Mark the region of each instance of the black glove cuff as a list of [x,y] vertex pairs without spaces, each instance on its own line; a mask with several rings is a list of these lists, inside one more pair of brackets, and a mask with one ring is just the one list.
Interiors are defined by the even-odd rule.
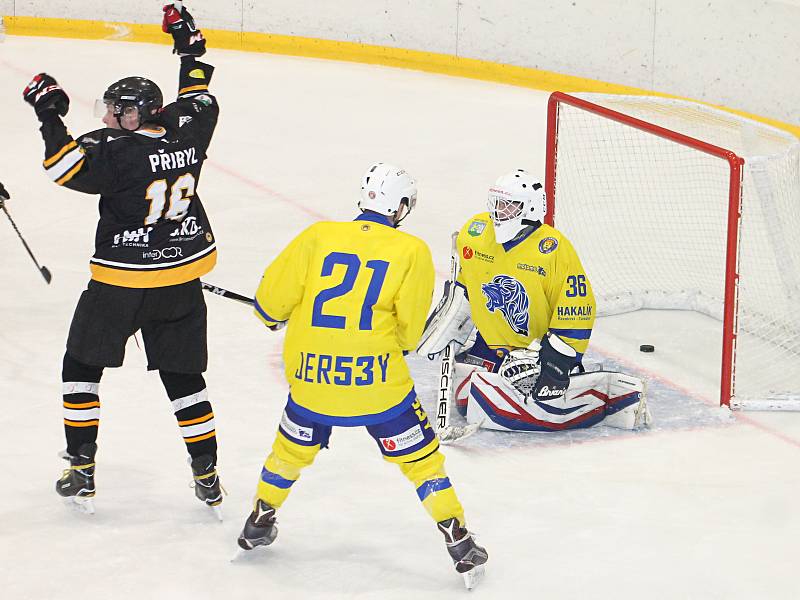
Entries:
[[548,335],[543,337],[539,354],[542,374],[548,374],[553,377],[558,379],[567,378],[572,369],[576,366],[578,362],[576,357],[570,357],[560,353],[551,346]]

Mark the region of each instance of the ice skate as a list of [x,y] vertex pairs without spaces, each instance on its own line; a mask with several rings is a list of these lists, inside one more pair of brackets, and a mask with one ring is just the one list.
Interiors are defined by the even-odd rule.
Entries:
[[74,456],[67,454],[62,455],[70,464],[70,468],[64,470],[62,476],[56,483],[56,490],[59,495],[65,498],[68,503],[76,505],[79,509],[88,514],[94,514],[93,498],[96,490],[94,478],[95,470],[95,456],[98,446],[94,443],[85,443],[79,447],[78,454]]
[[444,535],[448,552],[453,561],[457,572],[463,576],[465,585],[468,590],[474,588],[484,576],[484,565],[488,559],[488,554],[484,548],[477,545],[473,534],[460,524],[457,519],[453,518],[440,522],[436,525]]
[[[278,530],[276,526],[275,509],[271,506],[259,498],[253,511],[248,517],[238,539],[238,545],[244,551],[248,551],[260,546],[268,546],[275,540]],[[237,556],[242,554],[241,550]]]
[[202,455],[191,460],[191,466],[194,478],[194,487],[196,497],[202,501],[213,510],[216,517],[221,521],[222,517],[221,506],[223,490],[221,486],[214,461],[212,457],[208,455]]

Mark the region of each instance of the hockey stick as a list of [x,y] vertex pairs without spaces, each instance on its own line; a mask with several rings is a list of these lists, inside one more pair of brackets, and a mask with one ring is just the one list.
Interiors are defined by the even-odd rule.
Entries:
[[[205,282],[201,282],[201,288],[204,290],[219,296],[225,297],[247,305],[252,307],[255,306],[255,300],[245,296]],[[272,325],[267,325],[268,328],[273,331],[279,331],[286,326],[286,320]]]
[[245,296],[211,284],[201,281],[201,286],[203,290],[214,294],[220,296],[234,300],[251,306],[255,303],[253,299]]
[[[446,444],[455,442],[474,434],[481,424],[468,424],[461,426],[450,425],[450,411],[453,393],[453,380],[455,368],[455,357],[458,347],[457,342],[452,341],[443,349],[440,365],[439,392],[437,403],[437,433],[441,443]],[[451,236],[451,290],[454,290],[459,268],[457,241],[458,232],[454,232]]]
[[26,250],[40,272],[47,284],[51,284],[52,277],[51,272],[44,266],[40,266],[37,260],[31,250],[5,206],[5,201],[9,198],[0,195],[0,207],[6,215]]

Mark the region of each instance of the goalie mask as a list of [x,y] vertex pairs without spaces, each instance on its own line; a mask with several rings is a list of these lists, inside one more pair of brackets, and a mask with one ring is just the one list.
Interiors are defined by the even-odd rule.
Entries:
[[415,208],[417,192],[416,181],[403,169],[387,163],[375,163],[367,171],[362,178],[361,189],[361,199],[358,205],[362,211],[369,210],[393,218],[396,227]]
[[490,187],[488,195],[487,207],[493,222],[496,241],[501,244],[511,240],[528,225],[534,225],[543,222],[546,211],[546,199],[542,183],[524,170],[519,169],[513,172],[498,178],[494,186]]

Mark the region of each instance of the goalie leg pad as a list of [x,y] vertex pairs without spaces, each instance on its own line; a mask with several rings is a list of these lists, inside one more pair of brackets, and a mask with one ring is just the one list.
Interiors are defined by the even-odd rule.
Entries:
[[453,384],[455,392],[454,393],[456,408],[461,416],[466,416],[469,396],[469,384],[472,374],[479,371],[486,373],[487,369],[485,366],[456,362],[454,370],[454,379]]
[[482,427],[490,429],[510,431],[532,431],[547,432],[590,427],[602,422],[611,426],[629,429],[643,425],[648,415],[644,401],[644,383],[637,378],[620,373],[600,371],[571,376],[568,391],[561,397],[550,400],[529,399],[526,405],[524,396],[497,373],[476,373],[470,376],[467,421],[471,423],[483,422]]
[[434,311],[428,319],[417,350],[418,354],[429,357],[441,353],[450,342],[454,341],[461,345],[465,343],[471,334],[473,327],[470,308],[464,287],[457,283],[446,281],[444,295]]
[[634,377],[619,373],[608,373],[608,396],[605,425],[622,429],[632,430],[650,426],[652,422],[652,417],[647,406],[645,381]]

